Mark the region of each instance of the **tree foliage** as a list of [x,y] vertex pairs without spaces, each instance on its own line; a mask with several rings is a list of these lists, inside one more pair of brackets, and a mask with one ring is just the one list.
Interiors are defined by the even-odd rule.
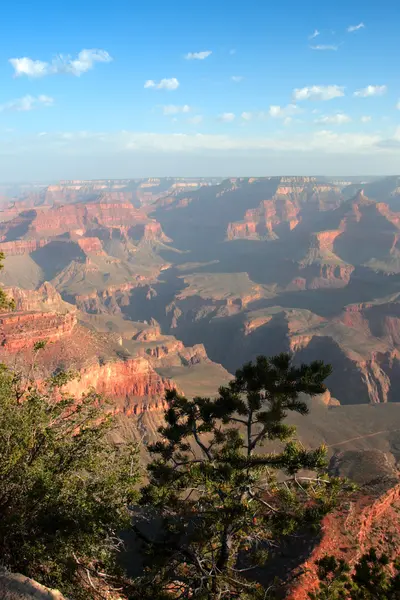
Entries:
[[[220,389],[216,399],[198,397],[190,400],[171,390],[167,396],[169,407],[165,414],[166,425],[160,428],[161,440],[149,448],[153,461],[148,465],[149,484],[142,489],[141,503],[143,511],[135,520],[135,531],[149,553],[149,568],[139,584],[143,598],[165,598],[172,590],[174,598],[204,599],[265,598],[266,591],[249,580],[252,569],[264,563],[270,549],[284,536],[291,535],[306,525],[316,526],[324,515],[334,507],[343,489],[341,480],[326,475],[326,454],[324,446],[309,452],[294,439],[295,429],[284,422],[289,410],[305,415],[308,411],[307,404],[298,397],[300,393],[315,395],[325,391],[324,381],[332,369],[319,361],[297,367],[292,364],[290,355],[283,354],[269,359],[261,357],[237,371],[235,379]],[[157,524],[156,531],[149,535],[149,521]],[[260,451],[267,441],[270,447]]]
[[[0,311],[13,309],[15,305],[13,300],[8,298],[6,294],[2,288],[0,286]],[[0,272],[3,268],[3,263],[4,257],[5,259],[4,253],[0,252]]]
[[0,562],[7,568],[31,577],[50,587],[56,587],[75,600],[97,597],[93,589],[86,589],[82,576],[87,575],[87,584],[101,571],[106,580],[117,575],[116,552],[120,543],[118,533],[129,525],[128,502],[132,501],[138,476],[136,449],[129,445],[115,446],[109,438],[112,421],[101,398],[93,392],[85,394],[78,401],[62,392],[63,385],[70,379],[70,374],[60,373],[39,385],[0,365]]
[[342,559],[338,560],[333,556],[326,556],[317,562],[320,585],[317,592],[308,594],[311,600],[400,600],[400,561],[391,562],[385,554],[378,555],[376,549],[372,548],[359,559],[352,569],[347,562]]

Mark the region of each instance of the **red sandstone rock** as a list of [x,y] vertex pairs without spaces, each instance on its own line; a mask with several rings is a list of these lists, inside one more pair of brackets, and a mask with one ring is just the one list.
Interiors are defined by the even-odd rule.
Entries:
[[[316,589],[318,582],[315,563],[327,554],[342,558],[351,564],[355,563],[370,547],[374,546],[388,553],[389,557],[395,558],[400,550],[400,541],[398,535],[400,528],[399,512],[400,506],[400,484],[397,483],[388,489],[383,491],[375,490],[369,494],[360,493],[338,512],[334,512],[326,517],[323,522],[321,541],[301,567],[303,573],[286,600],[308,600],[308,593]],[[387,536],[391,531],[394,535],[389,544]]]
[[16,311],[21,312],[45,311],[46,310],[63,313],[75,310],[73,306],[63,301],[61,297],[52,284],[45,282],[36,290],[26,290],[15,287],[6,288],[6,293],[14,300]]
[[276,228],[285,222],[290,230],[294,229],[299,222],[298,216],[299,210],[290,200],[279,200],[276,196],[270,200],[264,200],[257,209],[250,209],[245,213],[243,222],[230,223],[227,230],[227,239],[262,237],[273,235]]
[[[121,235],[127,237],[128,232],[131,228],[140,233],[140,238],[152,240],[157,239],[169,241],[163,234],[160,224],[153,219],[149,219],[145,211],[134,208],[132,204],[119,202],[102,202],[85,204],[79,203],[62,206],[48,207],[22,213],[12,220],[0,224],[0,242],[11,236],[20,229],[20,224],[25,224],[26,232],[24,236],[29,242],[19,240],[16,249],[20,243],[22,250],[17,253],[29,252],[36,249],[35,244],[44,245],[44,238],[56,237],[68,233],[74,238],[90,239],[90,235],[84,238],[85,233],[98,230],[109,230],[110,238],[113,230],[119,231]],[[96,245],[95,252],[100,252],[99,242],[95,242],[92,235],[92,242],[84,241],[78,242],[85,251],[91,251],[90,246]],[[37,242],[32,241],[38,238],[42,238]],[[8,251],[8,247],[4,247],[4,251]],[[112,198],[106,197],[110,201]],[[11,250],[15,247],[11,246]]]
[[110,362],[103,365],[97,364],[91,365],[80,370],[79,379],[66,384],[65,391],[78,397],[84,392],[92,388],[106,397],[119,401],[112,410],[116,413],[122,412],[127,415],[138,414],[147,411],[160,411],[166,409],[165,396],[166,390],[176,388],[173,382],[158,375],[152,367],[149,361],[142,357],[138,357],[125,360]]
[[325,231],[319,232],[312,234],[313,242],[313,246],[321,250],[326,250],[333,251],[333,244],[337,237],[341,235],[342,231],[338,229],[338,230]]
[[74,328],[77,322],[76,314],[72,312],[64,314],[45,312],[21,313],[16,313],[0,314],[0,345],[4,347],[7,351],[12,353],[32,347],[36,342],[41,341],[52,342],[63,336],[70,334]]
[[28,254],[33,252],[40,248],[44,247],[49,241],[45,238],[46,239],[34,240],[20,240],[5,242],[0,243],[0,252],[2,252],[7,256],[11,256]]
[[92,253],[98,255],[105,255],[102,245],[99,239],[95,237],[88,237],[84,238],[77,239],[77,243],[83,251],[87,254]]

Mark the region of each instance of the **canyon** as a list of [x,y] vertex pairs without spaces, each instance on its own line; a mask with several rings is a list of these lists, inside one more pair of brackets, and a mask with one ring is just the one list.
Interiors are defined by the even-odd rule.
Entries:
[[[292,351],[295,362],[322,358],[332,364],[335,372],[347,373],[343,379],[333,376],[328,383],[334,398],[343,404],[396,402],[400,392],[397,375],[399,371],[400,317],[398,295],[400,291],[400,214],[396,210],[400,187],[398,178],[362,182],[362,186],[335,179],[308,177],[267,177],[218,180],[159,178],[141,180],[66,181],[21,193],[18,198],[3,198],[0,216],[0,250],[6,257],[0,280],[16,303],[16,312],[1,315],[1,336],[3,352],[25,351],[28,340],[47,338],[56,346],[62,339],[88,328],[93,335],[117,335],[132,330],[132,323],[158,323],[140,338],[127,340],[133,360],[166,360],[165,348],[183,358],[184,348],[202,347],[201,360],[221,370],[223,380],[244,362],[262,354],[274,354],[280,351]],[[163,389],[141,383],[127,395],[142,397],[159,395]],[[152,336],[159,346],[151,349],[138,347]],[[99,388],[108,389],[98,373]],[[110,396],[121,396],[115,384]]]

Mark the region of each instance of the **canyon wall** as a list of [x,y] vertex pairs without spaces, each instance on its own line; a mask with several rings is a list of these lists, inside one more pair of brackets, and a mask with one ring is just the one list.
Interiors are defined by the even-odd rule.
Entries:
[[[321,538],[310,554],[292,574],[296,582],[286,600],[308,600],[308,593],[315,590],[318,585],[316,562],[326,555],[333,555],[338,559],[342,558],[352,565],[373,546],[387,555],[393,561],[400,551],[400,520],[399,516],[400,506],[400,485],[398,475],[395,468],[389,466],[388,456],[379,451],[372,450],[363,452],[351,452],[343,453],[344,456],[349,455],[355,469],[357,464],[367,468],[356,476],[356,482],[362,482],[360,490],[338,509],[323,519]],[[372,482],[372,475],[375,471],[376,478]],[[375,467],[375,461],[379,461],[379,466]],[[367,482],[362,481],[367,475]],[[368,478],[368,470],[371,474]]]
[[136,357],[123,360],[102,364],[95,364],[82,368],[79,373],[79,380],[74,380],[66,385],[64,390],[74,396],[79,397],[83,392],[92,388],[105,397],[114,400],[111,409],[113,413],[117,414],[121,412],[128,416],[135,415],[148,411],[161,411],[166,409],[165,392],[176,387],[173,382],[165,378],[160,377],[152,367],[149,361],[142,357]]

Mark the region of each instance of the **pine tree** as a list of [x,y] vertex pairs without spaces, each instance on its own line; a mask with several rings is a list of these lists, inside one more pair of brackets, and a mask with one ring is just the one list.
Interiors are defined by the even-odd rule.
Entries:
[[[344,487],[341,481],[326,474],[326,451],[323,446],[309,452],[294,439],[295,429],[284,422],[289,410],[305,415],[308,411],[307,404],[298,397],[300,393],[315,395],[325,391],[324,381],[332,369],[319,361],[297,367],[292,364],[290,355],[283,354],[269,359],[262,357],[238,370],[234,379],[226,386],[220,388],[217,399],[196,397],[192,401],[172,390],[167,396],[169,407],[165,413],[166,424],[159,431],[162,439],[149,448],[153,460],[148,467],[149,484],[142,489],[142,511],[135,519],[134,529],[149,554],[149,568],[138,584],[138,598],[186,598],[208,600],[225,599],[267,598],[266,591],[249,580],[253,569],[265,563],[269,551],[281,538],[292,534],[306,526],[318,526],[323,516],[334,507]],[[149,535],[149,524],[153,523],[153,534]],[[262,452],[261,447],[268,442],[269,446]]]
[[320,583],[318,591],[309,594],[310,600],[400,600],[400,560],[391,563],[385,554],[378,555],[376,549],[372,548],[356,562],[353,569],[344,559],[337,560],[334,556],[326,556],[317,562],[318,569],[317,573]]

